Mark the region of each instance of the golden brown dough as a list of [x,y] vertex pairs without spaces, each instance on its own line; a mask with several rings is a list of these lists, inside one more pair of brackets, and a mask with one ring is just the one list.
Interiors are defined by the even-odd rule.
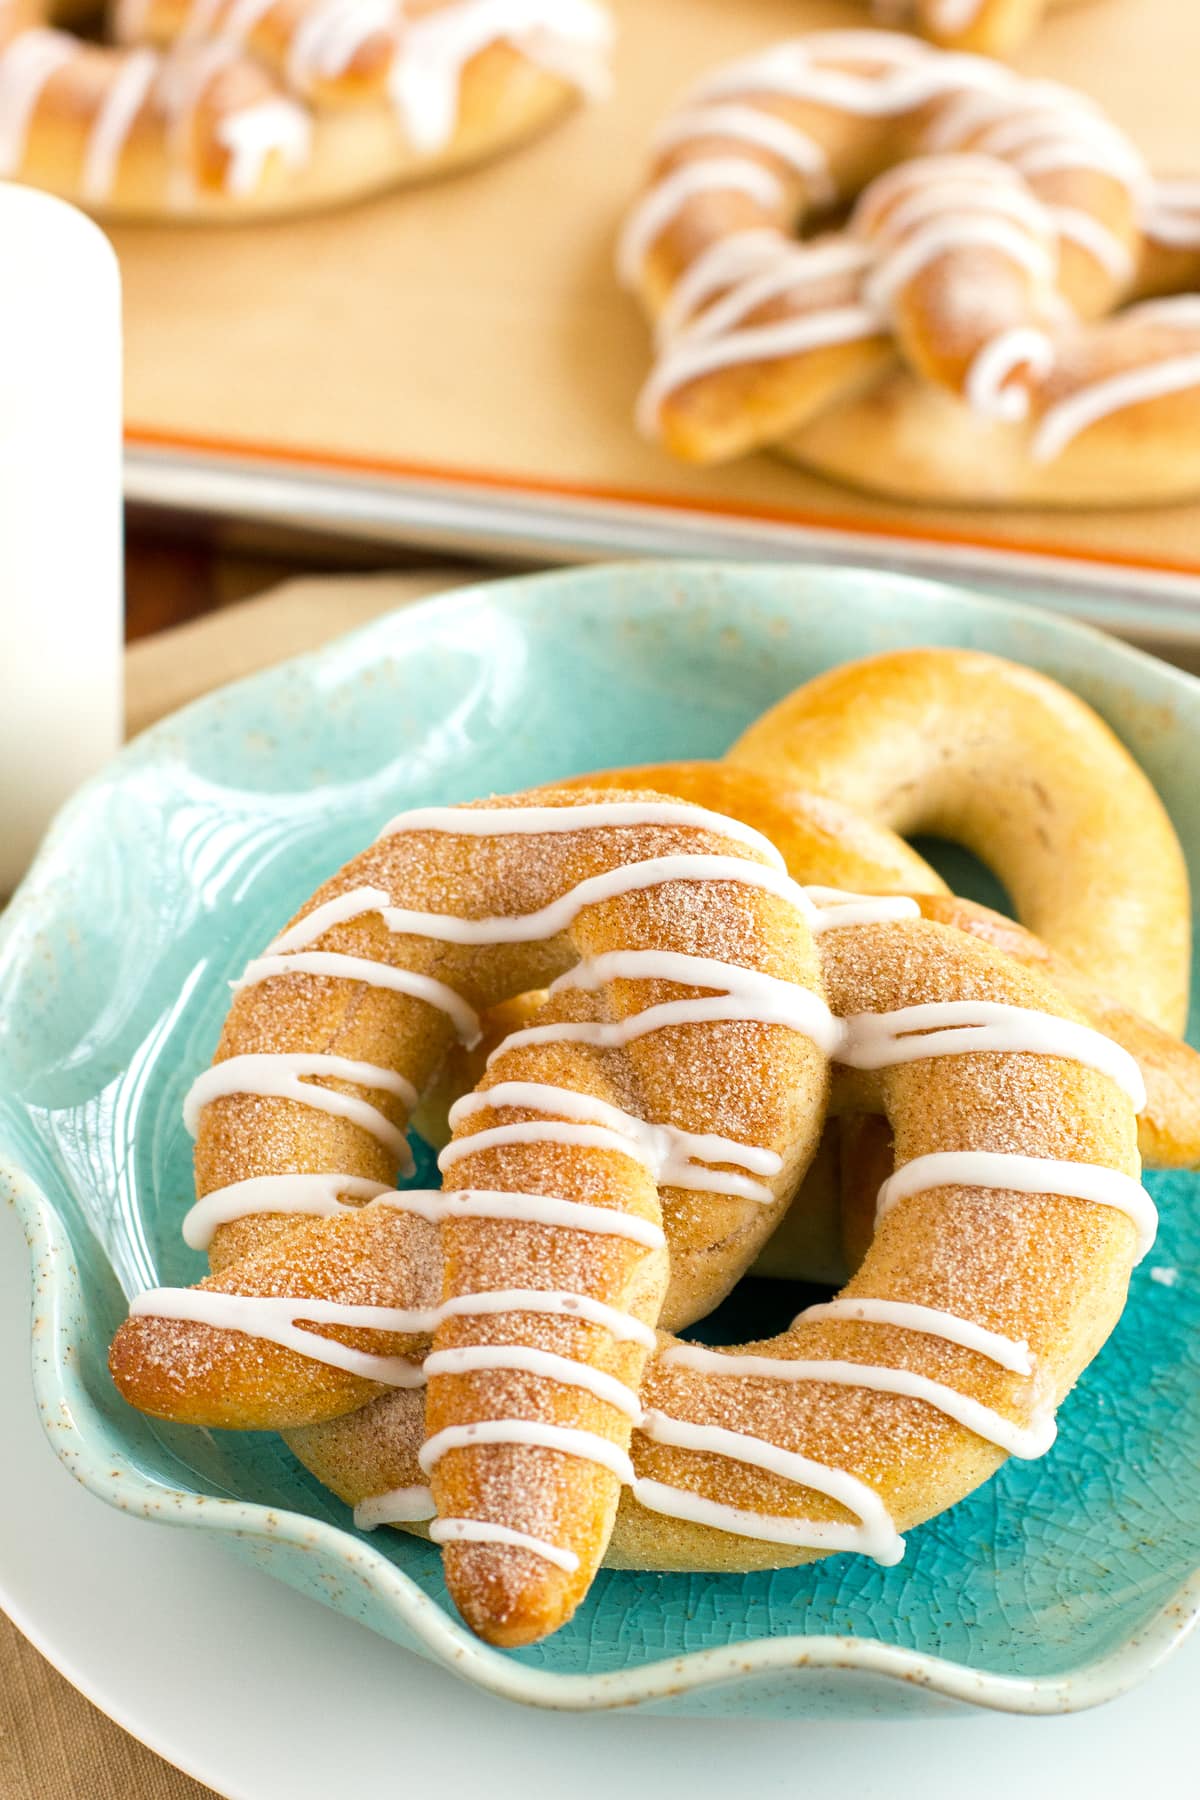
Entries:
[[624,224],[617,261],[622,281],[637,294],[655,332],[654,362],[636,408],[639,428],[682,459],[708,464],[769,447],[832,477],[884,494],[943,503],[1067,505],[1129,504],[1178,498],[1200,489],[1200,308],[1194,289],[1200,237],[1181,182],[1154,182],[1137,148],[1085,95],[884,31],[811,32],[713,71],[658,128],[647,179]]
[[9,0],[0,9],[0,174],[49,189],[109,219],[227,222],[311,211],[450,170],[508,149],[544,127],[607,77],[608,15],[591,0],[421,0],[404,11],[376,0],[220,0],[203,8],[187,0],[122,0],[115,10],[116,45],[89,43],[47,26],[49,7]]
[[926,833],[966,845],[992,870],[1010,891],[1020,921],[1080,970],[1089,983],[1171,1032],[1182,1032],[1187,1010],[1191,917],[1187,872],[1175,832],[1150,782],[1102,720],[1078,697],[1032,669],[975,651],[920,647],[866,658],[829,671],[787,696],[745,731],[728,753],[733,760],[827,797],[902,835]]

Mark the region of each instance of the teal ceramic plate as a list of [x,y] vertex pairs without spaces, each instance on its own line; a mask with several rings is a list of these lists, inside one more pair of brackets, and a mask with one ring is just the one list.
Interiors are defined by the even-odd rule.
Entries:
[[333,646],[210,697],[140,738],[66,808],[0,928],[0,1169],[33,1247],[35,1384],[49,1437],[74,1475],[114,1506],[219,1535],[254,1564],[484,1687],[535,1704],[583,1709],[628,1704],[679,1712],[851,1715],[945,1705],[945,1697],[1031,1712],[1080,1708],[1125,1689],[1170,1650],[1200,1613],[1200,1233],[1193,1176],[1150,1178],[1164,1218],[1157,1248],[1137,1272],[1122,1325],[1063,1408],[1058,1445],[1041,1463],[1011,1464],[973,1498],[910,1535],[907,1558],[893,1570],[843,1557],[793,1571],[734,1578],[603,1573],[575,1621],[542,1647],[508,1655],[468,1635],[447,1601],[433,1547],[393,1533],[355,1534],[349,1515],[268,1437],[157,1427],[120,1403],[105,1375],[106,1346],[133,1290],[198,1278],[203,1263],[178,1237],[192,1184],[181,1097],[214,1048],[232,977],[314,887],[400,807],[510,789],[602,764],[717,753],[762,708],[819,669],[871,651],[924,641],[985,647],[1033,664],[1069,683],[1111,720],[1160,787],[1200,876],[1200,687],[1186,677],[1073,624],[917,581],[851,572],[657,564],[564,573],[470,590],[400,612]]

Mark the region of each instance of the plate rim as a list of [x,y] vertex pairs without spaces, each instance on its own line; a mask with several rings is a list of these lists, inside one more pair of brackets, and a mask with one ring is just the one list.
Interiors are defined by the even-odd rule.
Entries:
[[[104,1474],[114,1455],[97,1456],[68,1403],[69,1313],[83,1301],[65,1227],[49,1198],[28,1173],[0,1154],[0,1188],[17,1213],[29,1245],[31,1290],[44,1309],[32,1308],[33,1387],[44,1430],[57,1457],[84,1487],[117,1509],[158,1522],[322,1550],[368,1584],[435,1662],[494,1695],[545,1709],[590,1712],[662,1702],[758,1675],[830,1671],[878,1677],[986,1709],[1034,1716],[1080,1711],[1116,1697],[1143,1680],[1200,1625],[1200,1566],[1118,1647],[1091,1661],[1050,1676],[1001,1675],[938,1656],[859,1637],[792,1634],[683,1653],[634,1668],[587,1675],[531,1668],[484,1644],[426,1595],[414,1579],[347,1529],[288,1509],[211,1496],[148,1481],[131,1466]],[[184,719],[223,706],[229,696],[393,628],[396,620],[415,621],[478,604],[484,593],[536,603],[539,589],[564,583],[603,588],[622,572],[656,566],[616,562],[595,568],[484,580],[395,609],[320,647],[219,687],[147,728],[76,792],[52,823],[48,840],[64,833],[95,787],[108,782],[118,766],[132,766]],[[870,577],[893,591],[949,595],[974,611],[1051,623],[1057,632],[1119,649],[1122,658],[1154,666],[1157,678],[1196,698],[1200,680],[1092,627],[1030,605],[970,593],[950,583],[871,570]],[[787,569],[701,561],[658,565],[664,580],[680,587],[692,578],[787,576]],[[35,893],[44,848],[0,921],[1,952],[25,897]],[[860,574],[843,566],[804,570],[839,584]]]

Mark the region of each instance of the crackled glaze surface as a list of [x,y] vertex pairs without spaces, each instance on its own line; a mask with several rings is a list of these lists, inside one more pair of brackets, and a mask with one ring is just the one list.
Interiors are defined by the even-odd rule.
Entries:
[[[193,1190],[179,1103],[193,1073],[210,1059],[233,976],[313,887],[402,806],[455,800],[598,765],[718,752],[754,714],[811,673],[852,656],[914,642],[961,643],[1021,658],[1067,681],[1111,719],[1165,794],[1200,878],[1200,796],[1188,774],[1200,751],[1200,689],[1186,678],[1058,620],[897,578],[830,571],[642,566],[503,583],[397,613],[322,652],[209,698],[140,739],[63,815],[26,887],[0,924],[0,1189],[15,1198],[35,1250],[35,1362],[50,1437],[79,1478],[119,1506],[215,1531],[279,1577],[496,1690],[544,1704],[590,1706],[640,1700],[659,1710],[849,1714],[934,1704],[937,1693],[1033,1711],[1085,1705],[1136,1680],[1179,1636],[1200,1607],[1200,1498],[1193,1475],[1200,1455],[1200,1176],[1149,1177],[1163,1223],[1118,1332],[1063,1408],[1058,1446],[1042,1463],[1010,1465],[973,1498],[913,1534],[906,1562],[890,1570],[842,1556],[805,1569],[737,1578],[602,1574],[580,1616],[548,1643],[510,1658],[470,1640],[449,1608],[433,1548],[390,1533],[357,1538],[343,1509],[265,1435],[207,1434],[151,1425],[116,1399],[103,1360],[126,1290],[196,1279],[204,1264],[178,1235]],[[806,1296],[757,1283],[714,1323],[713,1342],[769,1331]],[[417,1184],[436,1182],[431,1159],[418,1153]]]

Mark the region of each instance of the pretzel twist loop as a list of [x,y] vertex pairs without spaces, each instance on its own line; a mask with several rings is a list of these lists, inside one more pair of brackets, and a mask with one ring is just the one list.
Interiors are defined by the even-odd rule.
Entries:
[[[680,457],[712,463],[765,445],[870,488],[931,499],[1076,503],[1170,497],[1200,487],[1200,299],[1186,290],[1200,273],[1196,199],[1187,183],[1155,183],[1128,138],[1088,99],[1055,83],[1030,81],[982,58],[943,52],[906,38],[870,31],[815,33],[731,64],[705,80],[659,130],[649,181],[624,224],[618,266],[657,326],[656,360],[639,402],[638,423]],[[798,242],[796,232],[853,202],[845,224]]]
[[50,189],[109,218],[218,220],[288,213],[347,200],[499,151],[545,125],[579,93],[601,91],[607,79],[608,17],[595,0],[115,0],[109,44],[90,43],[49,25],[50,0],[0,0],[0,175]]

